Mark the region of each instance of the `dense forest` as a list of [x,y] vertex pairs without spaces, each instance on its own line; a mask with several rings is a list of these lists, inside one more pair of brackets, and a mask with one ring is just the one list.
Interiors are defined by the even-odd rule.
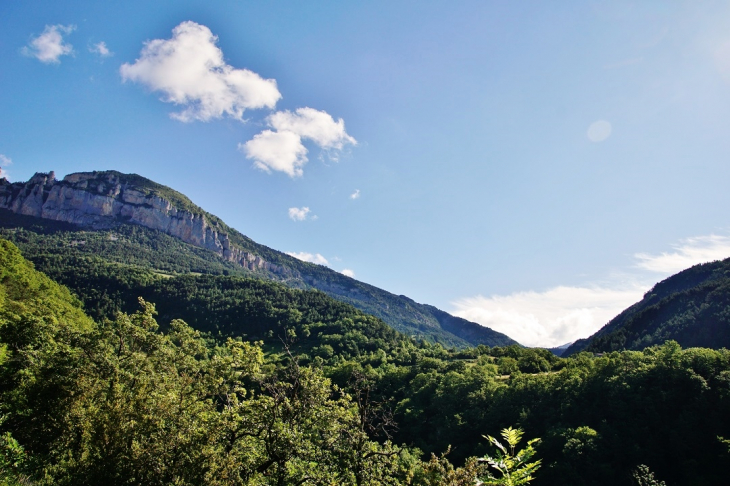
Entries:
[[[500,472],[488,464],[501,451],[485,435],[504,445],[500,432],[511,426],[526,433],[516,450],[534,450],[534,460],[515,469],[528,470],[536,485],[723,484],[730,458],[730,354],[727,350],[685,349],[672,342],[638,351],[611,352],[599,357],[583,352],[563,360],[544,350],[516,346],[451,348],[398,333],[378,319],[317,291],[294,289],[274,282],[254,279],[199,260],[201,272],[161,272],[138,262],[64,251],[54,252],[33,240],[38,234],[15,233],[16,239],[27,238],[25,249],[44,248],[32,257],[37,268],[72,288],[77,297],[33,268],[10,243],[3,243],[0,323],[3,474],[10,484],[337,484],[473,484],[477,479],[503,485]],[[165,251],[150,253],[164,259]]]

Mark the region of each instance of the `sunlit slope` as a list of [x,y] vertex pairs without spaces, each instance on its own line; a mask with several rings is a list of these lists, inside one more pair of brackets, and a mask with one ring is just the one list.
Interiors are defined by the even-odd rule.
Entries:
[[35,270],[33,264],[24,259],[17,247],[7,240],[0,239],[0,327],[24,319],[33,319],[41,321],[50,326],[81,329],[89,328],[94,324],[83,312],[80,301],[66,288],[56,283],[42,273]]

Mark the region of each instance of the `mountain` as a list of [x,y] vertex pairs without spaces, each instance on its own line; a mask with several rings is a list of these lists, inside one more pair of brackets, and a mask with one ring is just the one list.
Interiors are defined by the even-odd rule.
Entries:
[[[115,171],[71,173],[59,181],[53,173],[36,173],[27,183],[12,183],[0,178],[0,228],[26,228],[25,242],[11,238],[23,251],[31,239],[42,245],[34,235],[54,235],[66,245],[61,252],[92,256],[106,255],[107,259],[126,265],[132,264],[171,275],[191,273],[243,275],[278,281],[295,288],[316,289],[381,319],[395,329],[411,336],[457,347],[482,344],[498,347],[516,343],[509,337],[478,324],[453,316],[434,307],[417,303],[405,296],[398,296],[341,274],[323,266],[305,262],[255,242],[227,225],[219,218],[206,212],[181,193],[135,174],[125,174]],[[179,263],[185,254],[186,265]]]
[[570,342],[556,347],[551,348],[547,348],[550,352],[557,356],[563,356],[563,355],[568,348],[574,343]]
[[656,285],[644,295],[643,299],[625,310],[588,339],[578,340],[566,350],[563,357],[582,351],[603,352],[626,349],[639,350],[674,339],[683,347],[730,348],[730,259],[694,266],[664,280]]

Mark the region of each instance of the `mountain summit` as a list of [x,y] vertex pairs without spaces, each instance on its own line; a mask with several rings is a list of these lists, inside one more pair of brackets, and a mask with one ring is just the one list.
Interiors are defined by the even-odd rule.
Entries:
[[405,296],[399,296],[351,278],[323,266],[301,261],[286,254],[257,243],[224,223],[220,218],[208,213],[177,191],[135,174],[125,174],[115,171],[71,173],[59,181],[53,173],[37,173],[26,183],[12,183],[0,178],[0,220],[7,228],[11,213],[72,224],[85,231],[101,231],[121,225],[136,225],[169,235],[197,248],[206,250],[230,267],[260,278],[280,281],[292,287],[318,289],[336,299],[350,304],[383,320],[397,330],[412,336],[442,343],[447,346],[487,345],[500,346],[515,344],[514,340],[489,328],[451,315],[432,306],[417,303]]

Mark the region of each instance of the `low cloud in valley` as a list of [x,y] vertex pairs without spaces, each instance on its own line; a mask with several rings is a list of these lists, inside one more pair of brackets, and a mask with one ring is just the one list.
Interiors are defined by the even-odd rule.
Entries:
[[710,235],[688,238],[673,246],[673,251],[659,254],[637,253],[633,273],[624,273],[621,278],[595,285],[573,286],[558,286],[542,291],[525,291],[504,295],[465,297],[452,302],[454,314],[458,316],[481,324],[508,335],[523,345],[553,347],[590,336],[626,308],[640,300],[645,292],[657,282],[657,274],[661,274],[660,280],[699,263],[705,263],[730,257],[730,237]]

